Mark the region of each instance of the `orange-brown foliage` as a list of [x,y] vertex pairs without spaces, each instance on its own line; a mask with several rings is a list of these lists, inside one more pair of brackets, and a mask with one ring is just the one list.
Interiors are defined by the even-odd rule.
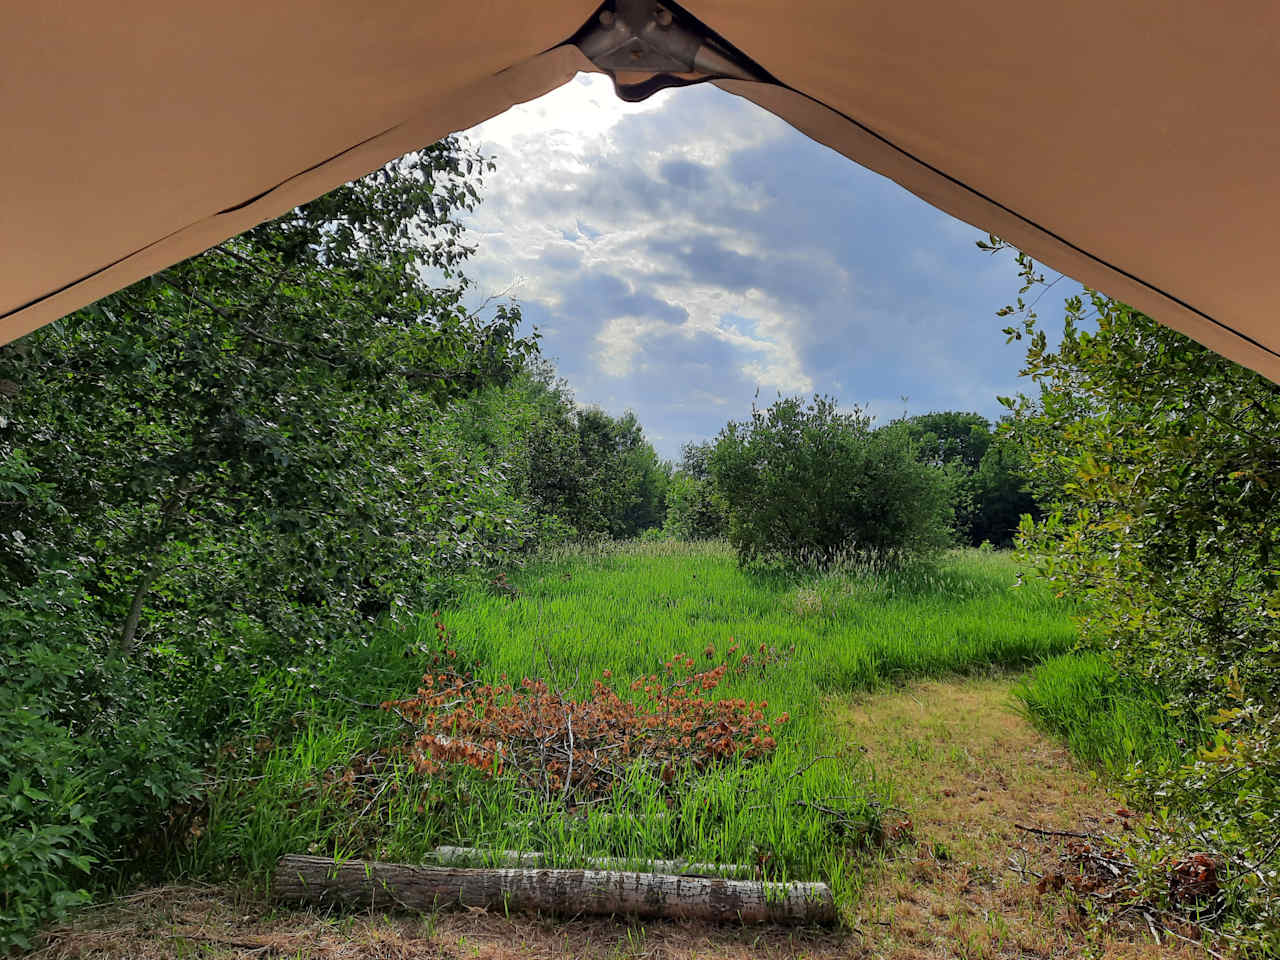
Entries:
[[[776,749],[774,729],[790,720],[786,713],[767,721],[768,703],[711,696],[727,673],[765,669],[782,657],[762,643],[754,657],[746,654],[699,671],[692,656],[677,654],[664,664],[664,675],[637,676],[628,686],[638,696],[625,700],[607,683],[595,679],[590,695],[577,700],[540,679],[525,677],[518,683],[480,683],[469,674],[450,669],[457,653],[448,644],[446,630],[436,618],[441,649],[415,696],[381,705],[396,712],[417,731],[403,751],[419,773],[432,776],[448,765],[464,764],[489,776],[510,775],[547,797],[560,796],[570,803],[606,796],[625,769],[639,763],[670,784],[681,766],[700,770],[734,756],[757,758]],[[713,660],[715,649],[709,644],[703,653]],[[614,672],[605,669],[602,680],[610,680]]]

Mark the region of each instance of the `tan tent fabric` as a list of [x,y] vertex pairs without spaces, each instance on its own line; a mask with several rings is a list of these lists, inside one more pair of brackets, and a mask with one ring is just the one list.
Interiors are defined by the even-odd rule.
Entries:
[[[724,80],[721,85],[770,109],[813,137],[977,226],[999,233],[1050,265],[1117,296],[1275,380],[1280,380],[1280,271],[1273,269],[1280,241],[1280,4],[1259,0],[1222,4],[1080,0],[1067,4],[878,0],[687,0],[683,6],[775,76],[785,87]],[[554,49],[595,11],[592,2],[552,0],[536,5],[497,0],[346,3],[260,0],[213,4],[51,2],[10,5],[0,16],[0,272],[0,340],[8,340],[453,130],[462,129],[551,88],[591,65],[573,48]]]
[[4,5],[0,18],[0,342],[7,341],[288,209],[399,155],[549,91],[591,65],[571,48],[536,57],[576,31],[597,5],[589,0],[534,5],[486,0],[413,0],[376,2],[244,0],[214,4],[123,0],[117,4],[84,0],[32,0]]

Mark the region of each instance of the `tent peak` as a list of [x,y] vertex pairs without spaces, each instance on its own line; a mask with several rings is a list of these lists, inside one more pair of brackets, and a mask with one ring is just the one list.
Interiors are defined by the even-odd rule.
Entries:
[[720,79],[772,81],[768,73],[686,11],[671,2],[652,0],[609,0],[598,9],[571,40],[593,64],[612,78],[617,95],[625,101],[640,102],[662,89]]

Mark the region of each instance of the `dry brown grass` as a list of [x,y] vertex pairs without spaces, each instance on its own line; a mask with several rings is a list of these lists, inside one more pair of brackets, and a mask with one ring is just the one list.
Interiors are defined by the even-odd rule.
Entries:
[[444,912],[427,917],[345,916],[276,909],[226,888],[168,887],[140,893],[84,914],[73,927],[51,932],[38,958],[166,958],[344,960],[463,958],[698,958],[883,958],[887,960],[1196,956],[1195,951],[1154,945],[1139,931],[1090,929],[1062,896],[1036,896],[1031,870],[1053,858],[1050,845],[1028,841],[1015,822],[1052,828],[1107,829],[1119,804],[1072,763],[1066,752],[1034,731],[1008,707],[1008,680],[922,683],[896,693],[870,696],[834,705],[844,730],[898,787],[897,803],[912,812],[915,841],[893,849],[869,872],[853,930],[840,932],[765,930],[666,922],[644,924],[582,919],[509,918],[484,911]]
[[273,910],[256,901],[241,899],[233,889],[167,887],[145,892],[85,914],[74,926],[52,932],[47,945],[33,956],[42,960],[104,958],[236,960],[255,958],[296,958],[300,960],[491,960],[551,958],[646,958],[662,960],[708,957],[741,960],[752,958],[829,958],[863,954],[848,952],[850,934],[810,930],[734,928],[697,923],[659,922],[654,924],[628,923],[595,918],[572,920],[507,916],[475,909],[416,917],[363,914],[332,915],[312,910]]

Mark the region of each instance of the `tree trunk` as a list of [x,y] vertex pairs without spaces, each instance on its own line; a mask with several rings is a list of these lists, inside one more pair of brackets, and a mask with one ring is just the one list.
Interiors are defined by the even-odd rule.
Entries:
[[338,863],[330,859],[300,855],[282,856],[273,879],[274,894],[282,900],[318,904],[335,904],[357,908],[397,907],[417,912],[453,905],[566,915],[624,915],[645,918],[683,918],[738,923],[833,924],[837,915],[829,888],[824,883],[778,883],[591,870],[515,869],[471,869],[349,861]]
[[[643,859],[639,860],[616,857],[585,858],[583,862],[594,870],[629,870],[689,877],[728,877],[750,879],[756,874],[750,865],[700,863],[677,860]],[[438,846],[431,852],[435,863],[452,866],[499,867],[544,867],[550,859],[545,853],[507,850],[492,850],[454,846]]]
[[160,572],[161,566],[158,560],[153,560],[136,587],[128,614],[118,644],[118,649],[127,653],[132,649],[146,596],[155,580]]
[[133,648],[142,611],[148,592],[161,571],[161,553],[174,514],[185,501],[186,497],[198,487],[187,487],[188,477],[182,476],[175,480],[175,488],[162,506],[160,522],[149,538],[154,556],[135,589],[128,614],[117,645],[118,650],[127,653]]

